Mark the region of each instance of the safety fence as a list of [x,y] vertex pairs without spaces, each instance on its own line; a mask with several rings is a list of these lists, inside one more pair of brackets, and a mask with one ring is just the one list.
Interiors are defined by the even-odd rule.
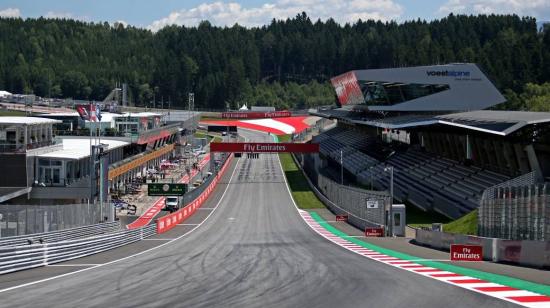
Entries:
[[109,204],[104,202],[102,209],[100,204],[68,204],[46,205],[18,205],[4,204],[0,206],[0,237],[16,236],[20,235],[49,232],[82,226],[96,224],[105,221],[105,215],[107,215]]
[[547,241],[519,240],[511,240],[448,233],[428,230],[416,229],[415,242],[422,245],[442,250],[449,250],[451,244],[461,244],[478,245],[482,246],[483,255],[483,259],[495,262],[501,262],[518,264],[526,266],[545,268],[550,267],[550,246]]
[[300,163],[300,161],[293,155],[294,161],[300,168],[313,192],[323,203],[332,212],[337,215],[348,215],[348,222],[353,225],[361,229],[368,227],[380,227],[384,225],[386,217],[385,210],[391,205],[391,198],[388,193],[384,192],[372,191],[341,185],[318,173],[315,173],[315,178],[310,178],[309,175]]
[[91,255],[133,243],[156,234],[156,225],[153,224],[142,228],[130,230],[126,230],[83,239],[71,240],[49,243],[42,243],[20,246],[4,247],[0,247],[0,274],[4,274],[16,271],[49,265]]
[[49,243],[88,237],[114,232],[121,229],[120,222],[116,221],[117,222],[110,222],[73,228],[57,231],[43,233],[39,233],[12,237],[0,238],[0,247],[25,245],[35,243]]
[[507,187],[495,187],[491,193],[491,198],[482,198],[478,214],[478,234],[482,236],[493,237],[515,240],[527,240],[550,241],[550,183],[545,183],[525,186]]
[[224,160],[222,167],[216,175],[209,178],[209,182],[203,184],[201,190],[196,189],[190,194],[186,194],[186,198],[194,198],[189,202],[185,202],[186,206],[173,213],[158,218],[156,222],[157,228],[157,233],[163,233],[168,231],[195,213],[195,212],[207,199],[213,191],[230,164],[232,159],[232,155],[228,155]]
[[385,221],[385,211],[391,204],[391,198],[386,192],[371,191],[339,184],[320,174],[318,176],[318,189],[333,203],[346,212],[362,219],[371,224],[384,225]]

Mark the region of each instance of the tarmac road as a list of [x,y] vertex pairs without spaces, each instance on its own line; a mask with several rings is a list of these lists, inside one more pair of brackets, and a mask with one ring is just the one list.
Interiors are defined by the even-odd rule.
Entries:
[[[513,307],[513,304],[436,281],[367,259],[334,245],[310,230],[300,217],[287,190],[277,155],[261,154],[259,159],[242,158],[238,163],[227,190],[210,218],[192,233],[163,247],[131,258],[127,260],[37,284],[0,293],[0,307],[273,307]],[[266,134],[241,131],[244,135],[257,140],[270,140]]]

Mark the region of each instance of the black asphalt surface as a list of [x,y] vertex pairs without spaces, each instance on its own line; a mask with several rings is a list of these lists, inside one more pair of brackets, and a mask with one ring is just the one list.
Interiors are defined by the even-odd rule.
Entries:
[[[97,267],[70,275],[0,293],[0,307],[453,307],[516,307],[511,304],[372,261],[341,248],[314,233],[301,219],[288,193],[277,155],[262,154],[259,159],[240,158],[230,182],[221,188],[227,188],[215,211],[203,210],[212,214],[202,225],[182,238],[170,242],[170,238],[154,238],[166,245],[120,262]],[[243,135],[256,139],[271,140],[264,134],[242,131]],[[90,264],[90,259],[73,261]],[[178,230],[172,230],[175,239]]]

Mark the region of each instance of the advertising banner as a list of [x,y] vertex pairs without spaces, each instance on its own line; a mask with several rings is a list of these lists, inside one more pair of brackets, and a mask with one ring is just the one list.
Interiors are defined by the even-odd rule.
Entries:
[[336,221],[344,221],[344,222],[348,220],[348,215],[336,215]]
[[245,119],[266,118],[291,117],[291,112],[289,111],[274,111],[272,112],[223,112],[222,114],[222,118],[227,119]]
[[382,228],[365,228],[365,236],[368,237],[383,237],[384,235],[384,229]]
[[215,142],[210,144],[210,152],[218,152],[261,153],[279,153],[283,152],[304,153],[314,153],[319,152],[319,144],[304,143],[219,143]]
[[187,184],[181,183],[149,183],[148,186],[148,196],[180,196],[184,195],[187,190]]
[[483,251],[482,246],[476,245],[472,245],[452,244],[450,248],[450,257],[451,261],[483,261]]

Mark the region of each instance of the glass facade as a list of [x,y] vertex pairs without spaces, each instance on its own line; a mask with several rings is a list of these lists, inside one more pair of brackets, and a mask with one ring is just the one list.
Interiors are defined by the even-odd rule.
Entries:
[[367,105],[392,105],[401,103],[418,98],[427,96],[450,89],[449,85],[443,84],[408,84],[391,82],[369,81],[360,81],[360,87]]

